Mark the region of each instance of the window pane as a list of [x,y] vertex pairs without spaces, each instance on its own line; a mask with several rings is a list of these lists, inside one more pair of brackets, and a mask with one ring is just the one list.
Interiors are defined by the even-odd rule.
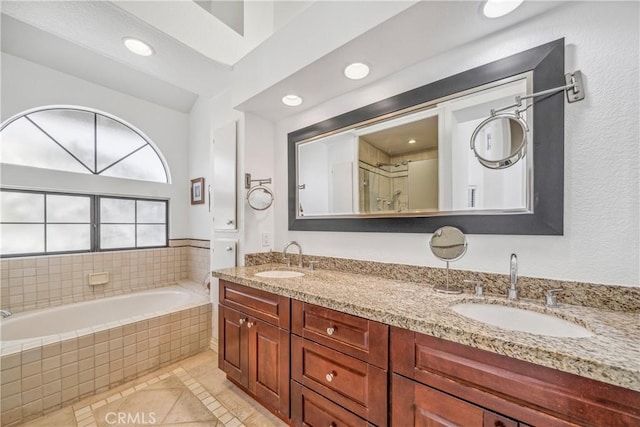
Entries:
[[90,223],[90,198],[85,196],[73,196],[47,195],[47,223],[54,223],[58,222],[69,223]]
[[163,225],[138,225],[137,233],[138,243],[137,247],[160,246],[166,246],[166,227]]
[[0,252],[4,255],[13,254],[36,253],[43,253],[45,249],[44,244],[44,224],[0,224]]
[[132,179],[167,183],[167,177],[162,163],[157,154],[149,144],[144,148],[117,164],[104,171],[101,175],[108,176]]
[[100,249],[107,249],[126,248],[135,247],[135,225],[113,225],[103,224],[100,228]]
[[164,224],[166,220],[166,202],[149,201],[137,200],[137,223],[155,223]]
[[1,162],[6,163],[80,173],[90,173],[85,167],[66,152],[25,118],[20,118],[8,125],[0,134]]
[[58,109],[56,110],[45,110],[29,114],[28,117],[32,120],[59,143],[72,153],[90,169],[94,172],[94,157],[95,153],[94,140],[95,136],[94,132],[95,126],[94,120],[95,114],[90,112],[67,109]]
[[135,200],[104,198],[100,198],[100,223],[135,223]]
[[80,250],[90,250],[90,230],[91,226],[88,224],[75,225],[65,224],[54,224],[52,225],[47,225],[47,252],[69,251]]
[[24,223],[35,222],[44,222],[44,194],[3,191],[0,194],[0,222],[20,222]]
[[98,172],[120,159],[146,144],[147,142],[138,134],[126,126],[114,120],[104,116],[98,115],[97,120],[98,125],[97,129],[98,165]]

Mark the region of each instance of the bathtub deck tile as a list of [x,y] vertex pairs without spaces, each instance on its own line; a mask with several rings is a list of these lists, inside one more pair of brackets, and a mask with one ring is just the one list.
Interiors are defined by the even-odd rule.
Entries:
[[28,352],[42,347],[43,344],[42,339],[34,339],[26,342],[22,345],[22,352]]

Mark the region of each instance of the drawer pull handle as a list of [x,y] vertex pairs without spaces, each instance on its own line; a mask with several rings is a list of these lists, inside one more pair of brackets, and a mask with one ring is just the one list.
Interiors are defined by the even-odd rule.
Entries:
[[253,326],[254,326],[254,322],[249,321],[248,323],[247,321],[247,327],[250,328]]
[[327,334],[331,336],[332,335],[334,334],[335,330],[335,328],[333,327],[328,327],[326,330]]
[[240,319],[238,320],[240,321],[238,321],[240,325],[243,325],[246,321],[246,319],[242,318]]
[[333,378],[337,375],[335,372],[329,372],[331,373],[326,374],[325,379],[326,377],[327,382],[332,382]]
[[494,424],[495,427],[506,427],[504,423],[500,420],[496,420]]

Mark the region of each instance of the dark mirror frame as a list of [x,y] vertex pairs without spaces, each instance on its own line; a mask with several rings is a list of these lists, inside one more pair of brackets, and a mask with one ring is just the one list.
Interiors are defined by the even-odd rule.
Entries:
[[533,213],[449,215],[425,217],[344,218],[296,218],[296,143],[436,99],[529,71],[533,71],[533,93],[565,85],[564,70],[564,38],[554,41],[394,96],[295,131],[288,134],[288,208],[289,230],[318,231],[418,233],[431,233],[445,225],[457,227],[466,234],[555,235],[563,235],[564,169],[564,91],[536,99],[534,109],[533,140],[528,142],[527,155],[533,154],[534,163],[533,204]]

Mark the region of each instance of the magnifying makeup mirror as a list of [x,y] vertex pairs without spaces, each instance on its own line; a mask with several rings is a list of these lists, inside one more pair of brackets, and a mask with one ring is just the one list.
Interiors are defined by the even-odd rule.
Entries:
[[265,210],[269,208],[273,202],[273,194],[270,189],[262,185],[258,185],[251,188],[248,192],[247,197],[247,201],[249,205],[252,209],[260,211]]
[[482,121],[474,131],[471,137],[471,148],[479,162],[484,166],[491,169],[502,169],[510,166],[522,158],[526,152],[526,148],[528,127],[526,122],[517,114],[513,114],[503,113],[494,115]]
[[445,287],[438,286],[434,288],[436,291],[448,294],[460,294],[462,290],[456,287],[451,287],[449,281],[449,262],[458,260],[463,257],[467,249],[467,243],[465,235],[458,228],[450,226],[444,226],[435,231],[429,243],[432,252],[439,260],[446,261],[446,280]]
[[[577,102],[584,99],[585,95],[581,71],[577,70],[573,72],[565,74],[566,85],[542,91],[528,95],[515,97],[515,104],[491,111],[491,116],[480,123],[471,136],[470,146],[479,162],[484,166],[491,169],[501,169],[506,168],[514,164],[524,156],[526,152],[528,125],[520,115],[533,106],[533,101],[523,106],[523,100],[535,98],[541,96],[554,94],[560,92],[565,92],[569,103]],[[513,113],[502,113],[506,110],[515,109]]]

